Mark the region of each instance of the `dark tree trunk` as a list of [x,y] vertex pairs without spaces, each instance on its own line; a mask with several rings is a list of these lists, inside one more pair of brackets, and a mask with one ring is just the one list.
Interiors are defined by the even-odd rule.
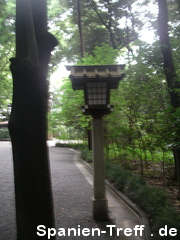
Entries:
[[[179,91],[176,90],[180,88],[180,82],[178,81],[175,69],[172,52],[168,32],[168,12],[167,1],[165,0],[158,0],[159,10],[158,22],[159,24],[159,32],[161,48],[164,60],[164,72],[166,76],[166,80],[168,85],[171,102],[171,104],[174,109],[175,112],[177,110],[176,109],[180,107],[180,96]],[[177,138],[173,140],[176,142],[176,146],[174,149],[175,163],[175,167],[176,177],[179,183],[179,191],[180,189],[180,149],[179,145],[180,139],[178,138]],[[177,125],[177,130],[180,134],[180,128],[179,130]]]
[[77,6],[78,20],[79,38],[80,36],[80,44],[81,58],[84,58],[85,55],[84,52],[83,37],[82,26],[81,9],[81,5],[80,0],[77,0]]
[[[12,58],[10,67],[13,77],[13,100],[11,116],[9,123],[9,127],[12,143],[14,168],[15,190],[16,209],[17,231],[17,240],[34,240],[38,239],[37,230],[37,225],[44,225],[47,227],[54,227],[54,220],[53,205],[51,187],[48,153],[46,142],[47,122],[46,118],[47,110],[47,83],[46,78],[50,53],[57,43],[56,39],[52,35],[47,32],[46,19],[46,0],[17,0],[16,17],[16,58]],[[40,239],[47,239],[46,235]]]

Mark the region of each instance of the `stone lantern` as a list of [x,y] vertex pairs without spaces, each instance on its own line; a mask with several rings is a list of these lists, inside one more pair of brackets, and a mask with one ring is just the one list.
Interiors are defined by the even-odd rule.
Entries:
[[122,72],[124,68],[124,65],[73,65],[71,66],[66,66],[66,68],[70,73],[70,77],[72,84],[72,88],[75,90],[84,90],[84,94],[85,104],[82,108],[82,112],[86,115],[90,115],[93,117],[92,126],[92,134],[93,166],[93,185],[94,189],[93,206],[93,215],[94,219],[99,220],[108,220],[108,205],[106,197],[105,178],[104,150],[103,137],[102,116],[112,113],[113,107],[110,103],[110,90],[118,88],[119,81],[123,79],[124,75]]

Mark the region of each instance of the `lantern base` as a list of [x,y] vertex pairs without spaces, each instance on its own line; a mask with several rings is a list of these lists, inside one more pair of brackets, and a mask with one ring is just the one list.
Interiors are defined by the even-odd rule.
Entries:
[[108,213],[108,201],[105,199],[93,199],[93,218],[96,220],[102,220],[100,221],[104,220],[103,221],[109,220]]
[[107,105],[107,107],[106,108],[102,108],[98,109],[100,108],[92,109],[88,107],[90,106],[86,105],[84,106],[81,107],[81,108],[84,115],[90,115],[94,118],[96,119],[97,118],[101,118],[105,115],[106,115],[110,114],[113,110],[113,106],[111,105]]

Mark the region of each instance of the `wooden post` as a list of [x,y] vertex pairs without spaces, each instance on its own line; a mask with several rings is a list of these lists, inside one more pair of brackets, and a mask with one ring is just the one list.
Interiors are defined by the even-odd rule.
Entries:
[[94,219],[99,220],[108,220],[108,205],[106,197],[105,175],[104,151],[103,131],[102,122],[102,117],[100,118],[94,118],[93,121],[93,172],[94,189],[93,208],[93,215]]

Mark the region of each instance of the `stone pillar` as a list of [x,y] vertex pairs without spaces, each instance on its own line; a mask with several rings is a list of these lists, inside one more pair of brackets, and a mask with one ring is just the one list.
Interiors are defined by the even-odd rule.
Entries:
[[103,135],[103,131],[102,118],[94,118],[92,123],[93,131],[92,135],[93,135],[93,163],[93,174],[94,188],[93,209],[93,215],[94,219],[99,220],[107,220],[108,218],[108,205],[106,197],[105,175],[104,151]]

